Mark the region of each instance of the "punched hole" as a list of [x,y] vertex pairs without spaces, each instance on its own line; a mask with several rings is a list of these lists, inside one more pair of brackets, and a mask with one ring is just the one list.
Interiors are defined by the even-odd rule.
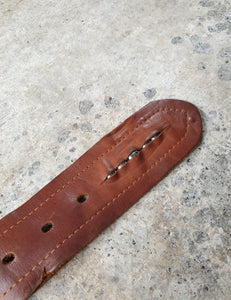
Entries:
[[88,196],[89,195],[80,195],[77,199],[78,202],[81,203],[82,203],[87,200]]
[[4,264],[8,264],[12,262],[15,258],[15,255],[12,253],[7,254],[3,259],[2,262]]
[[46,233],[51,230],[51,229],[53,226],[53,224],[51,223],[46,223],[41,229],[42,232]]

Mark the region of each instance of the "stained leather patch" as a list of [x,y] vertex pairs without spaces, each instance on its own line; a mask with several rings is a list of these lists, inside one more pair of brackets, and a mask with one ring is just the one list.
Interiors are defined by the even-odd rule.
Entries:
[[52,276],[61,267],[95,238],[165,176],[191,152],[200,141],[202,129],[201,117],[197,108],[188,102],[177,100],[161,100],[150,103],[130,117],[119,126],[104,137],[68,168],[47,185],[23,205],[0,220],[0,299],[24,299],[30,296],[35,290]]

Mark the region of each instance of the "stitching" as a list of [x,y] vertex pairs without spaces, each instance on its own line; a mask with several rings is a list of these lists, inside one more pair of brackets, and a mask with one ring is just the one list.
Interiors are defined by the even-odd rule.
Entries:
[[184,110],[180,110],[180,111],[185,113],[186,115],[186,130],[184,135],[176,144],[169,148],[167,152],[160,158],[156,161],[152,163],[150,167],[142,174],[137,178],[128,186],[122,191],[115,196],[112,200],[107,203],[104,207],[100,209],[93,215],[75,230],[61,242],[52,250],[29,271],[25,274],[18,280],[5,292],[0,296],[0,300],[1,299],[7,294],[23,280],[35,270],[49,257],[58,249],[65,243],[70,239],[80,230],[86,225],[93,220],[96,216],[100,214],[108,207],[113,203],[123,194],[127,191],[133,186],[143,177],[155,166],[161,161],[175,148],[184,140],[188,132],[188,112]]
[[136,127],[129,131],[124,134],[115,144],[108,148],[105,152],[101,154],[95,159],[88,164],[85,168],[81,170],[70,180],[59,188],[52,194],[31,211],[29,213],[14,224],[1,233],[0,232],[0,237],[4,235],[18,225],[23,222],[32,215],[39,209],[43,206],[51,199],[55,197],[61,191],[72,183],[75,182],[79,175],[80,175],[85,172],[92,166],[102,157],[106,154],[110,152],[114,147],[122,141],[134,131],[138,128],[155,114],[161,111],[178,111],[185,112],[185,110],[168,108],[167,107],[158,110],[154,112],[149,116],[136,125]]

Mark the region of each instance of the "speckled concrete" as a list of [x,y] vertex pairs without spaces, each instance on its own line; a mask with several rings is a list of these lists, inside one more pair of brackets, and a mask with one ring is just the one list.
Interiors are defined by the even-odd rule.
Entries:
[[68,166],[104,135],[126,118],[151,100],[166,98],[175,98],[187,100],[198,106],[203,117],[204,131],[202,143],[190,156],[121,218],[77,256],[29,300],[84,299],[140,299],[144,300],[169,299],[231,299],[231,185],[230,180],[231,116],[231,1],[145,0],[118,1],[94,0],[45,1],[39,0],[9,0],[0,2],[0,186],[0,201],[1,217],[16,208]]

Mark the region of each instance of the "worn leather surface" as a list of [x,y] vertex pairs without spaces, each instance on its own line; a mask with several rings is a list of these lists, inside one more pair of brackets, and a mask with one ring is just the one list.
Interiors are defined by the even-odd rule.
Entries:
[[[121,215],[151,188],[165,176],[194,149],[199,142],[201,137],[202,126],[199,112],[197,108],[188,102],[176,100],[161,100],[150,103],[137,112],[115,129],[104,137],[73,164],[41,190],[23,205],[0,220],[0,299],[8,300],[25,299],[31,295],[37,288],[47,280],[63,265],[88,244],[101,232]],[[130,160],[110,178],[106,179],[108,175],[117,168],[119,164],[127,158],[131,152],[141,148],[138,154]],[[141,146],[157,133],[162,133],[144,148]],[[45,224],[51,224],[52,228],[46,232],[41,231]],[[80,195],[86,195],[87,199],[82,202],[77,201]],[[9,263],[7,259],[9,253],[15,258]]]

